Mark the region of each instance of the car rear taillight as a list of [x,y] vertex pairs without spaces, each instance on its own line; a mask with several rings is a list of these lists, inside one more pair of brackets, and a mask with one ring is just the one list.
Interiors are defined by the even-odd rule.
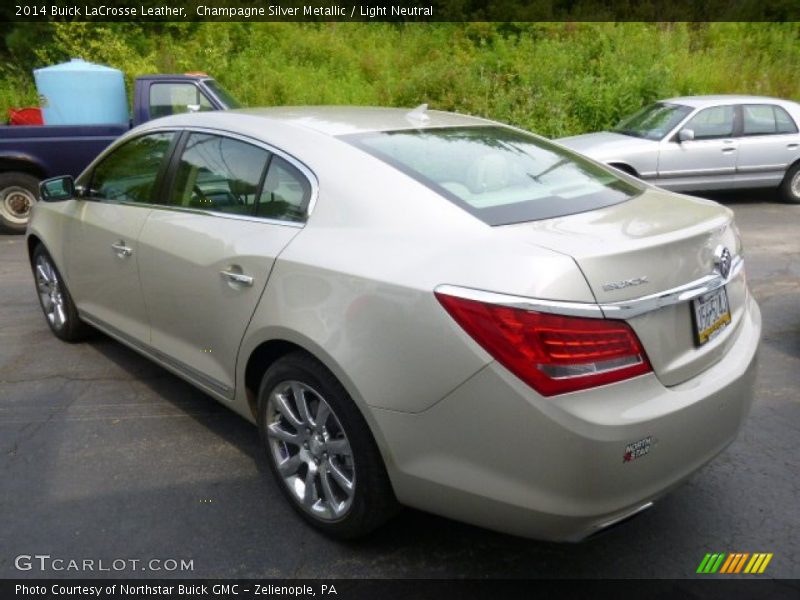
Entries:
[[436,292],[437,299],[461,327],[494,358],[542,395],[548,396],[585,389],[634,377],[651,371],[651,365],[635,333],[625,321],[565,316],[525,310],[471,300]]

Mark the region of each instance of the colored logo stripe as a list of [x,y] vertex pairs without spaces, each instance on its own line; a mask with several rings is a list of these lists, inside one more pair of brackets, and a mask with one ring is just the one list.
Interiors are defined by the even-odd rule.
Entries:
[[767,566],[773,556],[773,553],[759,553],[754,555],[743,572],[747,573],[763,573]]
[[706,554],[703,560],[697,570],[697,573],[716,573],[726,555],[725,553],[717,553],[713,554]]
[[752,574],[762,574],[773,557],[773,553],[732,553],[728,554],[724,553],[707,553],[698,567],[696,572],[702,574],[714,574],[718,572],[721,574],[737,574],[741,573]]
[[725,562],[719,572],[728,574],[737,573],[741,571],[747,558],[750,556],[749,553],[734,553],[729,555],[729,558]]

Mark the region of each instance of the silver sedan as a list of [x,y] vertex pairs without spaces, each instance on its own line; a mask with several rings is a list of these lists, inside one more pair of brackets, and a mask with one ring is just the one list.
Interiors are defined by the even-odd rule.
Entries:
[[368,533],[405,505],[503,531],[553,540],[580,539],[641,512],[732,442],[750,408],[761,324],[760,311],[746,285],[742,247],[731,211],[715,203],[665,192],[591,161],[535,135],[491,121],[429,110],[322,107],[266,109],[172,116],[134,129],[97,158],[75,182],[68,177],[45,181],[26,236],[32,268],[46,322],[57,337],[73,343],[93,326],[146,356],[258,425],[275,481],[299,515],[330,535],[351,537]]
[[778,188],[787,202],[800,203],[800,104],[769,97],[722,95],[672,98],[655,103],[624,120],[612,131],[587,134],[556,140],[565,146],[664,188],[677,191],[755,188]]

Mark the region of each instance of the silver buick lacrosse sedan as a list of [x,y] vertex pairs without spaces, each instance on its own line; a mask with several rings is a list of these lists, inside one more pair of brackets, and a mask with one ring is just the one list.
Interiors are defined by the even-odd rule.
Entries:
[[182,115],[154,121],[131,131],[98,157],[76,181],[66,177],[45,181],[26,238],[43,315],[55,335],[68,342],[79,340],[91,325],[136,350],[257,424],[276,483],[303,518],[330,535],[353,538],[376,529],[403,504],[500,531],[552,540],[579,540],[641,512],[723,450],[734,438],[751,406],[761,314],[746,284],[741,242],[731,211],[715,203],[659,190],[530,133],[488,120],[420,109],[318,107],[264,109]]

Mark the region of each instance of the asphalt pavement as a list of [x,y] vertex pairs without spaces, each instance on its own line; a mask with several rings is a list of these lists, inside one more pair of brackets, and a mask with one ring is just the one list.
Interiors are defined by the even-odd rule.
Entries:
[[[578,544],[544,543],[495,533],[409,509],[367,540],[355,543],[333,542],[309,528],[291,510],[270,477],[255,428],[202,393],[103,334],[77,346],[63,343],[50,334],[38,305],[22,236],[0,235],[0,545],[0,578],[33,577],[420,577],[547,577],[656,578],[691,577],[707,552],[769,552],[775,554],[764,576],[800,578],[800,208],[779,203],[768,194],[751,194],[718,198],[734,209],[745,242],[747,278],[763,312],[764,330],[754,409],[738,439],[726,451],[646,513],[605,534]],[[69,560],[92,560],[94,571],[71,570]],[[51,559],[24,559],[28,555],[49,555]],[[181,571],[181,560],[192,566]]]

